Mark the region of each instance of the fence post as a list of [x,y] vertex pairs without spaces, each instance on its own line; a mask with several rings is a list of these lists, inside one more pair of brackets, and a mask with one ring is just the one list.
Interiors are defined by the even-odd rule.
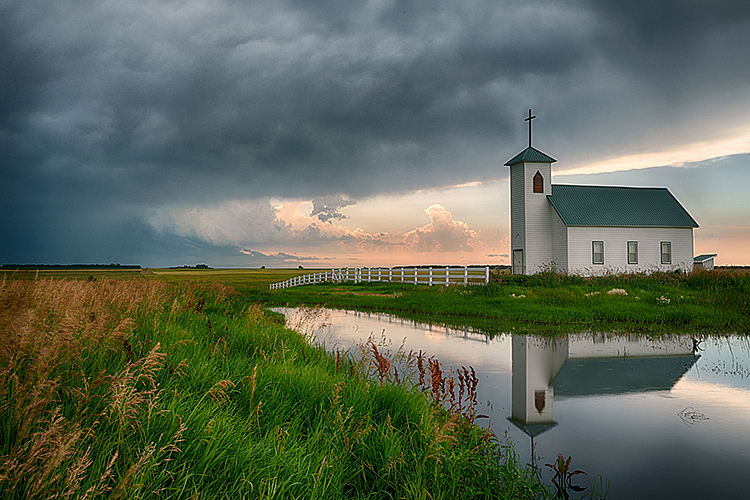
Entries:
[[489,284],[490,280],[490,270],[489,266],[486,266],[485,275],[485,284]]
[[432,286],[433,284],[433,269],[431,265],[429,268],[429,286]]
[[450,282],[450,268],[449,265],[446,269],[445,275],[446,281],[445,285],[448,286],[449,286]]

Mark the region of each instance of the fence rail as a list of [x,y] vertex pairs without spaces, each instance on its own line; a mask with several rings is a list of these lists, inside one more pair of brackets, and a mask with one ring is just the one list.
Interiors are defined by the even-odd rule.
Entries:
[[335,283],[352,281],[356,283],[367,282],[385,282],[436,285],[459,285],[485,284],[490,281],[492,266],[482,267],[431,267],[391,268],[343,268],[312,274],[298,276],[282,282],[271,284],[270,289],[281,289],[296,286],[321,283],[330,281]]

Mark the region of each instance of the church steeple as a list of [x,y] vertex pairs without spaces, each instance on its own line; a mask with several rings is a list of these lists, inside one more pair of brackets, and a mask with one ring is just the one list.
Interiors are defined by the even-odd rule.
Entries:
[[529,146],[504,164],[510,168],[511,235],[512,274],[533,274],[552,261],[551,224],[551,214],[547,196],[551,191],[551,165],[556,160],[532,146],[532,121],[535,117],[530,108],[528,117],[523,120],[529,122]]

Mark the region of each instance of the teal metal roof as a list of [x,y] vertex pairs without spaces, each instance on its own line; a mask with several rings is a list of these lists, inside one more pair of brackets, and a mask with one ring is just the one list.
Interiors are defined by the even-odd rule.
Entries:
[[536,149],[532,147],[528,147],[528,148],[524,150],[507,162],[506,161],[505,166],[510,166],[518,163],[527,162],[546,162],[551,163],[556,161],[555,159]]
[[700,356],[688,355],[662,357],[633,357],[568,359],[556,376],[553,382],[555,400],[584,396],[633,393],[653,391],[666,391],[671,389],[679,380],[696,362]]
[[556,185],[552,184],[552,193],[547,197],[565,225],[572,226],[678,227],[699,227],[696,222],[667,188],[647,188],[603,186]]
[[697,263],[706,261],[714,258],[717,257],[717,254],[702,254],[694,257],[694,263]]
[[547,423],[531,424],[525,424],[521,422],[515,420],[511,417],[507,417],[508,422],[509,421],[526,434],[531,437],[535,437],[552,428],[553,428],[559,424],[556,422]]

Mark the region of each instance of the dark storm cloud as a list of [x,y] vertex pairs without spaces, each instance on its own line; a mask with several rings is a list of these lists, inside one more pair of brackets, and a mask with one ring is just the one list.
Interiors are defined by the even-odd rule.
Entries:
[[346,199],[339,195],[335,196],[329,196],[312,200],[313,204],[313,211],[311,212],[311,216],[317,216],[318,219],[323,222],[327,222],[331,220],[340,220],[348,218],[340,212],[341,208],[355,204],[354,201]]
[[[536,136],[560,155],[579,155],[594,139],[602,153],[652,144],[687,131],[721,133],[722,128],[745,124],[749,75],[750,15],[747,2],[551,2],[277,1],[98,2],[25,0],[3,2],[0,10],[0,164],[2,178],[2,230],[15,236],[1,245],[0,261],[31,247],[40,249],[51,231],[57,235],[46,256],[68,245],[63,227],[91,228],[92,248],[100,225],[113,235],[128,234],[130,221],[144,219],[143,212],[167,204],[208,204],[234,198],[365,196],[380,192],[437,186],[504,175],[500,165],[525,143],[522,117],[528,106],[540,111]],[[327,221],[341,214],[332,206],[317,213]]]

